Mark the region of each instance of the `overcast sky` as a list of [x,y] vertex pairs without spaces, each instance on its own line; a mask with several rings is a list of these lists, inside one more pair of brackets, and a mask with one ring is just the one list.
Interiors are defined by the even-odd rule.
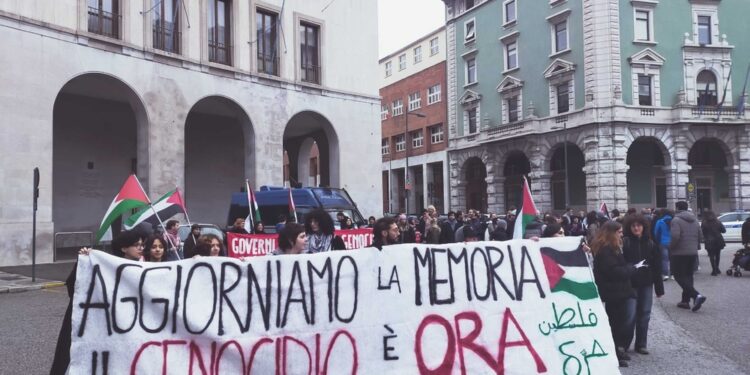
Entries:
[[413,41],[435,30],[445,23],[444,4],[442,0],[379,0],[379,57],[385,56],[403,47]]

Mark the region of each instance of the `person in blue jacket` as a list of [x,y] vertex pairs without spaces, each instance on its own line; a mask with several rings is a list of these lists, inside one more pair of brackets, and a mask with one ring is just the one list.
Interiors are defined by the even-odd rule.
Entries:
[[654,230],[654,238],[661,252],[662,270],[662,277],[664,281],[671,277],[669,257],[668,252],[668,248],[671,241],[671,236],[670,227],[672,219],[674,215],[673,211],[668,209],[663,209],[663,214],[656,222]]

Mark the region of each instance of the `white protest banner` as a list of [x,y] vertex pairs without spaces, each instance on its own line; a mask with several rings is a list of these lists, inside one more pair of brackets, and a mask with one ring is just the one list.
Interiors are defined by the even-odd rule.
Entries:
[[608,321],[577,238],[555,240],[462,243],[445,246],[404,245],[308,255],[253,257],[244,262],[232,258],[204,257],[169,263],[136,263],[95,251],[79,258],[73,305],[71,374],[384,374],[617,374],[618,367]]

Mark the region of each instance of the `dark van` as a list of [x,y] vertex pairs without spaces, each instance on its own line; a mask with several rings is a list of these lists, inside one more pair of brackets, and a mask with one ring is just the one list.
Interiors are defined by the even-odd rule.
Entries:
[[[356,205],[345,189],[335,188],[308,187],[292,189],[292,194],[299,222],[303,224],[305,214],[316,208],[322,208],[332,217],[337,228],[341,225],[337,220],[337,213],[342,212],[353,221],[357,227],[364,227],[367,223],[358,210]],[[262,221],[267,233],[273,233],[276,224],[280,215],[289,215],[288,199],[289,189],[284,187],[276,187],[262,186],[259,191],[254,193],[257,200]],[[227,220],[227,227],[231,226],[238,217],[247,217],[249,211],[247,193],[243,192],[232,193],[231,203]]]

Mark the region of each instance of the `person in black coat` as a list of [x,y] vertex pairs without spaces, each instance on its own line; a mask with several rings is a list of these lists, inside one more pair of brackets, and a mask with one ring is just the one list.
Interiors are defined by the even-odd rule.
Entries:
[[456,214],[451,210],[448,214],[448,219],[441,223],[440,242],[442,244],[446,244],[455,243],[455,232],[460,225],[456,219]]
[[742,225],[741,230],[741,241],[743,246],[747,247],[750,243],[750,217],[748,217]]
[[[703,215],[704,219],[701,226],[703,236],[706,250],[707,250],[712,269],[711,275],[714,276],[721,274],[719,267],[720,252],[726,245],[725,241],[722,234],[727,232],[724,226],[712,211],[705,211]],[[743,230],[742,235],[745,236],[744,231],[746,221],[743,225]]]
[[605,310],[608,316],[613,339],[616,347],[616,353],[620,367],[627,367],[630,358],[625,352],[626,338],[626,319],[625,312],[629,299],[635,298],[635,292],[631,284],[631,277],[635,270],[643,266],[643,262],[636,265],[628,264],[623,255],[622,248],[622,225],[615,221],[608,221],[601,226],[591,247],[594,258],[594,277],[601,299],[605,304]]
[[654,292],[655,290],[657,298],[663,296],[664,292],[661,264],[661,251],[650,237],[649,220],[638,214],[625,216],[624,222],[623,255],[627,263],[631,265],[642,263],[644,266],[636,270],[631,277],[631,283],[635,291],[636,298],[628,300],[626,312],[625,344],[624,349],[628,349],[635,334],[635,341],[634,350],[641,354],[648,354],[647,345],[647,337]]

